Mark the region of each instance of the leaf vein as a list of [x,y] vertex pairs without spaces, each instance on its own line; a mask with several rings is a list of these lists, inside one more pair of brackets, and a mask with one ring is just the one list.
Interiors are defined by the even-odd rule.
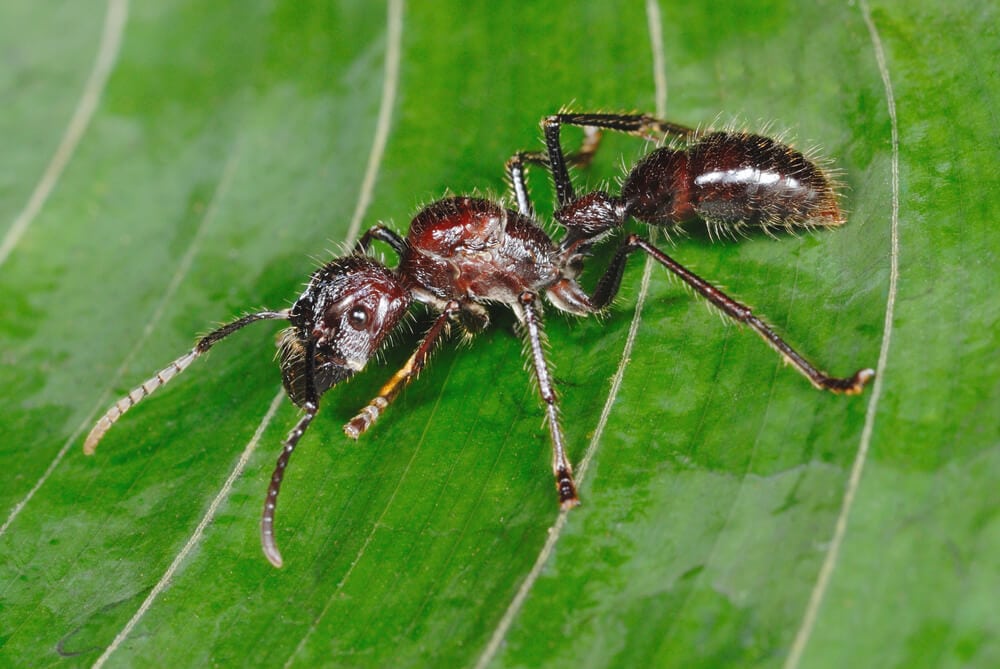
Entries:
[[822,564],[796,636],[784,665],[785,669],[797,669],[815,626],[816,621],[833,573],[846,532],[850,515],[870,448],[876,413],[881,395],[893,329],[893,322],[898,291],[899,267],[899,147],[898,124],[894,94],[881,38],[873,19],[867,0],[860,0],[859,6],[872,43],[874,54],[884,87],[891,131],[891,191],[890,278],[880,351],[859,445],[852,466],[828,552]]
[[88,127],[116,62],[128,13],[128,0],[109,0],[102,35],[94,65],[76,107],[57,148],[23,210],[19,214],[0,242],[0,266],[2,266],[41,210],[54,189]]
[[200,247],[204,232],[210,221],[214,219],[218,201],[223,197],[230,184],[237,160],[235,152],[229,158],[211,201],[200,223],[159,302],[146,323],[141,334],[115,371],[108,385],[103,391],[95,405],[64,443],[44,472],[29,491],[14,507],[0,529],[0,537],[3,535],[28,503],[45,483],[65,457],[71,447],[83,432],[92,425],[99,411],[105,408],[111,397],[114,389],[135,357],[158,326],[167,307],[189,271],[194,258]]
[[242,474],[258,445],[263,433],[270,423],[285,396],[284,389],[279,389],[268,409],[223,486],[216,495],[195,530],[142,603],[136,612],[92,666],[92,669],[100,669],[111,655],[117,650],[152,605],[161,592],[166,588],[184,560],[200,541],[209,523],[213,521],[220,505],[227,498],[234,483]]

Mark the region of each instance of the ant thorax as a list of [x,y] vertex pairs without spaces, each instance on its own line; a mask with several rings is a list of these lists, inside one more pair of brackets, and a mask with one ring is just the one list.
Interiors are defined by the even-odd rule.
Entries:
[[509,305],[516,304],[520,295],[526,291],[542,292],[561,278],[558,250],[548,236],[531,219],[488,200],[457,197],[439,201],[423,209],[411,222],[398,271],[401,276],[442,300],[493,302]]

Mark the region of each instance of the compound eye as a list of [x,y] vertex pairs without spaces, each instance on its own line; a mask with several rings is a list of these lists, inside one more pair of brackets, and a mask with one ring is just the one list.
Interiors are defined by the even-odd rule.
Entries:
[[348,314],[348,322],[355,330],[365,330],[369,322],[369,314],[366,308],[361,306],[353,307]]

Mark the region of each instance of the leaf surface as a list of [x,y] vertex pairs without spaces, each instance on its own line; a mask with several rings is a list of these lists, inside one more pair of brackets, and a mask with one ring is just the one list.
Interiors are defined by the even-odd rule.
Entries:
[[[387,6],[364,2],[165,3],[131,3],[115,65],[96,111],[53,189],[0,266],[0,415],[5,435],[0,447],[0,664],[392,666],[781,666],[991,666],[1000,663],[998,584],[1000,452],[997,265],[998,55],[997,8],[982,1],[947,10],[925,2],[875,4],[870,14],[885,57],[883,73],[862,6],[843,3],[697,3],[659,8],[660,42],[652,43],[648,8],[595,2],[555,7],[439,2],[402,8],[398,77],[384,85],[392,40]],[[378,366],[328,393],[286,476],[277,521],[285,568],[271,569],[258,549],[257,520],[279,443],[296,419],[272,359],[277,324],[257,325],[236,335],[118,423],[90,459],[78,447],[98,412],[189,347],[195,335],[248,310],[289,305],[316,264],[343,250],[355,210],[402,231],[418,207],[450,192],[504,195],[503,163],[515,149],[538,149],[540,117],[557,110],[656,110],[655,52],[662,56],[669,120],[789,129],[799,146],[819,145],[838,170],[850,221],[842,230],[713,242],[698,229],[660,244],[680,261],[750,304],[801,350],[835,375],[882,363],[879,392],[848,399],[816,392],[748,331],[723,322],[662,271],[654,268],[631,354],[622,358],[641,293],[642,261],[632,260],[620,298],[606,318],[574,320],[548,309],[546,325],[572,460],[587,460],[580,507],[567,516],[544,561],[538,562],[557,517],[543,416],[509,314],[496,310],[493,327],[467,346],[444,345],[421,376],[356,445],[339,428],[406,358],[428,320],[421,311]],[[108,6],[91,1],[49,8],[39,3],[0,8],[0,34],[9,57],[0,84],[10,103],[0,125],[0,226],[14,221],[30,201],[87,86]],[[646,148],[636,139],[609,136],[578,187],[609,187]],[[543,219],[551,214],[551,191],[538,169],[530,182]],[[385,150],[365,183],[383,104],[387,105]],[[892,282],[893,224],[898,236],[898,273]],[[894,217],[893,166],[898,165],[898,216]],[[621,369],[621,389],[610,399],[612,377]],[[242,454],[247,468],[226,486]]]

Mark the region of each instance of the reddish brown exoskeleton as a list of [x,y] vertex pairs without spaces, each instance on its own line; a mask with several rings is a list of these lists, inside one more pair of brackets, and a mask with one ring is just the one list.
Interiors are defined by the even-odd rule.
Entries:
[[[414,352],[371,402],[343,427],[353,440],[369,429],[407,383],[418,375],[439,338],[455,323],[473,334],[489,326],[488,303],[501,303],[513,309],[528,345],[531,364],[544,406],[553,449],[553,471],[561,507],[570,508],[579,502],[559,420],[557,397],[543,345],[541,297],[562,311],[581,316],[602,312],[617,294],[628,256],[640,248],[734,320],[747,324],[818,388],[854,395],[873,377],[873,370],[863,369],[848,378],[831,377],[812,366],[746,307],[691,272],[639,235],[627,235],[592,293],[576,281],[592,248],[621,229],[630,219],[665,228],[701,218],[720,234],[751,225],[765,229],[839,225],[844,222],[827,175],[803,154],[771,138],[740,132],[702,132],[642,115],[562,114],[545,118],[546,153],[519,152],[506,164],[518,210],[481,198],[451,197],[433,203],[416,214],[405,238],[380,225],[365,232],[351,255],[334,259],[314,273],[306,289],[290,309],[249,314],[204,336],[195,347],[113,405],[94,427],[83,446],[88,454],[124,412],[171,379],[220,340],[258,320],[288,320],[280,345],[280,363],[285,390],[303,414],[283,444],[269,487],[260,526],[264,553],[275,567],[283,563],[274,538],[274,515],[282,478],[292,452],[318,411],[319,399],[328,389],[362,370],[414,302],[422,303],[438,314]],[[567,165],[587,163],[596,149],[601,128],[647,137],[671,138],[679,144],[653,150],[630,171],[618,196],[597,190],[576,198]],[[555,218],[566,230],[562,238],[554,241],[537,225],[525,179],[525,164],[545,164],[553,176],[558,202]],[[581,152],[567,156],[559,143],[561,125],[577,125],[589,130]],[[374,241],[386,243],[400,258],[393,270],[367,255]]]

